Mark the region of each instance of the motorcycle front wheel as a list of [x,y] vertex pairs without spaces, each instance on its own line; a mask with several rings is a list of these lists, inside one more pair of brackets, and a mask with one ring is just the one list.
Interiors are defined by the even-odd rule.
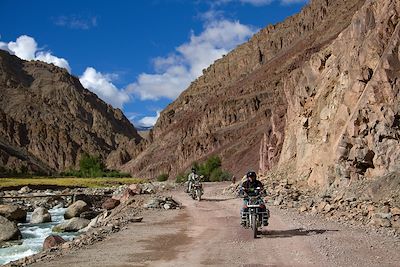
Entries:
[[252,226],[253,234],[253,238],[257,238],[257,232],[258,234],[257,225],[256,214],[252,214],[251,216]]
[[201,201],[201,193],[200,189],[197,189],[196,192],[197,200],[200,201]]

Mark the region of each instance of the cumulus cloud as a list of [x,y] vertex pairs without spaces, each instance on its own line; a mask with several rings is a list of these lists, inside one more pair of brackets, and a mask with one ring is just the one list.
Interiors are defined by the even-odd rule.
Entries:
[[37,43],[34,38],[26,35],[21,35],[23,36],[18,37],[14,43],[13,41],[6,43],[0,41],[0,49],[6,50],[20,58],[26,60],[39,60],[47,63],[51,63],[59,67],[64,68],[71,72],[71,69],[67,60],[63,58],[60,58],[53,55],[48,51],[39,51],[38,46],[37,48]]
[[103,74],[97,71],[93,67],[88,67],[80,78],[80,81],[83,86],[93,92],[104,101],[111,104],[113,107],[122,108],[124,103],[128,102],[130,99],[129,95],[123,90],[119,90],[112,82],[111,77],[114,77],[114,75],[107,74]]
[[153,127],[155,124],[160,115],[160,111],[157,111],[155,116],[150,116],[144,117],[138,121],[138,126],[143,127]]
[[53,19],[54,24],[58,26],[71,28],[72,29],[76,29],[87,30],[89,29],[97,26],[98,20],[96,16],[90,16],[86,17],[79,15],[70,15],[68,16],[61,16],[54,18]]
[[166,57],[155,58],[153,62],[156,74],[143,73],[139,75],[136,82],[128,85],[127,90],[138,96],[143,100],[157,100],[163,97],[171,99],[175,99],[191,82],[202,74],[202,70],[207,67],[217,59],[226,54],[237,45],[246,41],[256,30],[237,21],[222,20],[208,21],[205,24],[204,31],[197,36],[192,32],[189,41],[177,47],[174,53]]

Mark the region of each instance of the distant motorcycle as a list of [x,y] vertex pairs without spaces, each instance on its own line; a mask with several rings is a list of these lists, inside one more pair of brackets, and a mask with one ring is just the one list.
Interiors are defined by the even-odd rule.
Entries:
[[249,195],[245,193],[243,197],[245,200],[246,204],[243,211],[241,212],[242,222],[244,222],[243,227],[252,229],[253,238],[257,238],[259,228],[261,228],[268,225],[268,221],[270,214],[268,209],[266,208],[264,200],[262,198],[265,193],[261,192],[261,188],[257,188],[253,194]]
[[199,177],[201,178],[196,180],[192,183],[191,190],[189,193],[191,197],[195,200],[201,201],[202,195],[204,194],[203,187],[200,179],[204,177],[202,176]]

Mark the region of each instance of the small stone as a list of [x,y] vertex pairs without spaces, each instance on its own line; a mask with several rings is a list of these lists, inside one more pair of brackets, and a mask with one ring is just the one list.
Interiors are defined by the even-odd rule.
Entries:
[[301,213],[304,212],[308,210],[307,206],[303,205],[299,208],[299,212]]
[[390,209],[390,213],[394,216],[396,215],[400,215],[400,208],[395,207]]

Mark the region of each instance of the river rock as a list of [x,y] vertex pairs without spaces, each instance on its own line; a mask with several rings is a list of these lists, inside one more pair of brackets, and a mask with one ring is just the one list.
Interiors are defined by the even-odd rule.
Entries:
[[36,224],[36,223],[40,223],[51,222],[51,215],[47,209],[42,207],[39,207],[34,210],[32,214],[31,221],[29,222]]
[[61,237],[57,235],[51,235],[47,237],[46,238],[43,243],[43,250],[47,250],[48,249],[57,246],[66,242],[66,240]]
[[120,199],[119,199],[121,203],[125,203],[126,202],[132,197],[135,195],[134,190],[133,192],[130,188],[126,188],[123,193]]
[[17,240],[21,239],[21,233],[17,226],[15,222],[8,220],[7,218],[0,215],[0,241]]
[[20,207],[16,205],[0,205],[0,215],[12,221],[21,222],[25,222],[27,213],[25,210]]
[[102,205],[102,208],[108,210],[114,209],[116,207],[120,204],[120,200],[119,200],[112,198],[108,198],[110,199],[106,199]]
[[86,227],[90,222],[91,221],[83,218],[74,217],[61,223],[53,227],[52,231],[55,232],[76,232]]
[[89,207],[86,202],[82,201],[83,200],[79,200],[70,205],[65,212],[64,217],[65,219],[69,219],[75,217],[79,217],[81,213],[89,210]]
[[130,189],[136,194],[141,194],[142,186],[139,184],[131,184],[127,187]]
[[27,186],[25,186],[21,188],[18,192],[18,193],[23,194],[30,193],[31,191],[31,189]]
[[100,214],[100,212],[98,211],[86,211],[80,214],[80,218],[82,218],[90,220],[94,218]]

